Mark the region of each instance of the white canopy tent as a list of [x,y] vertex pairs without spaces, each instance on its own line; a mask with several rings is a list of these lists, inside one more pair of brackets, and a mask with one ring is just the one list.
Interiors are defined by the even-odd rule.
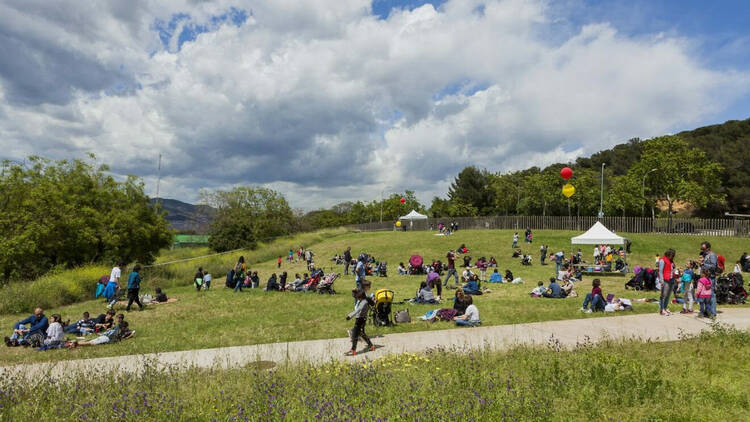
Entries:
[[625,239],[622,237],[617,235],[605,227],[602,223],[597,221],[589,230],[582,234],[571,239],[571,244],[582,244],[589,245],[593,244],[598,245],[621,245],[625,243]]
[[417,220],[424,220],[428,218],[427,216],[419,213],[414,210],[413,209],[410,213],[405,216],[400,217],[399,220],[406,220],[410,221]]

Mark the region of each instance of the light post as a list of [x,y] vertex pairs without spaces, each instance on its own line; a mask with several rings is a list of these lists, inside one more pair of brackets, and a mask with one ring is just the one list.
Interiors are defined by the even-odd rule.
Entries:
[[602,163],[602,186],[600,190],[599,191],[599,218],[603,218],[604,216],[604,167],[605,163]]
[[646,200],[645,195],[645,181],[648,175],[649,174],[658,170],[657,168],[654,168],[645,173],[642,179],[642,195],[643,199],[642,208],[642,219],[645,215],[645,204]]

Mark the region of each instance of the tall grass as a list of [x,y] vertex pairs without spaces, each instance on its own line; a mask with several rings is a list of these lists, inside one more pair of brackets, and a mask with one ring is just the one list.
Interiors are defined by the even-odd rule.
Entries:
[[273,371],[262,370],[262,363],[235,370],[157,370],[145,363],[146,371],[140,375],[105,374],[93,378],[43,379],[32,381],[0,375],[0,419],[5,420],[65,421],[70,420],[174,421],[193,420],[238,421],[261,420],[477,421],[584,421],[595,420],[704,421],[709,420],[746,421],[750,401],[745,390],[750,380],[750,362],[742,357],[750,353],[750,333],[720,328],[699,337],[675,343],[614,342],[600,346],[581,344],[573,351],[560,351],[552,344],[547,348],[518,348],[506,352],[434,350],[422,355],[407,354],[390,356],[363,363],[331,363],[320,366],[284,364]]
[[[93,298],[97,280],[103,275],[109,274],[111,268],[99,265],[91,265],[69,270],[51,271],[39,279],[29,282],[11,282],[0,289],[0,315],[28,312],[39,306],[48,309],[62,306]],[[145,287],[152,287],[156,286],[169,287],[184,285],[190,281],[199,265],[215,273],[215,277],[220,278],[220,273],[233,266],[239,255],[244,255],[251,264],[273,259],[279,255],[286,256],[289,247],[310,246],[331,238],[347,233],[346,229],[333,229],[275,239],[271,242],[259,244],[256,250],[239,251],[235,253],[204,258],[199,261],[190,261],[144,269]],[[165,252],[157,262],[165,262],[209,254],[208,247],[207,248],[183,249]],[[125,269],[122,277],[127,277]]]

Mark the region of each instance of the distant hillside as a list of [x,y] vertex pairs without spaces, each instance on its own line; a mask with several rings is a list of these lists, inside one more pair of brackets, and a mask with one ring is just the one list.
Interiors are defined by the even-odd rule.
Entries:
[[[215,216],[217,210],[205,205],[195,205],[172,199],[164,199],[158,199],[167,214],[166,218],[172,228],[180,232],[184,233],[188,232],[203,233],[207,232],[209,227]],[[154,203],[158,200],[152,198],[150,202]]]

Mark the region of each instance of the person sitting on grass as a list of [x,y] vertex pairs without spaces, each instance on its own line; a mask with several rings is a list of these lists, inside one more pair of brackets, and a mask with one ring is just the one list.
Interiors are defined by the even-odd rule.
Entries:
[[463,267],[468,268],[472,267],[471,266],[471,261],[472,257],[469,255],[467,255],[463,257]]
[[113,326],[116,312],[112,309],[108,309],[105,314],[100,314],[95,321],[95,333],[103,332],[112,328]]
[[490,257],[490,259],[488,265],[490,267],[496,267],[499,265],[494,257]]
[[92,318],[91,320],[89,312],[84,312],[81,319],[75,323],[67,326],[63,331],[68,334],[72,334],[78,336],[84,336],[90,334],[94,332],[96,322]]
[[267,287],[264,289],[267,291],[281,291],[280,286],[277,281],[277,278],[276,273],[273,273],[267,282]]
[[533,297],[541,297],[546,290],[542,281],[538,281],[537,287],[536,287],[530,292],[530,296]]
[[563,296],[567,298],[577,297],[577,293],[573,284],[570,279],[564,279],[561,285],[562,293],[563,291]]
[[46,331],[49,325],[48,319],[44,314],[42,308],[36,308],[31,316],[16,323],[13,328],[13,332],[12,336],[4,338],[7,347],[15,347],[23,345],[28,345],[31,335],[46,337]]
[[161,303],[167,302],[168,300],[167,294],[163,292],[161,288],[157,287],[156,289],[155,287],[155,301]]
[[457,326],[476,326],[481,324],[478,308],[473,304],[473,299],[471,295],[466,295],[465,300],[467,306],[464,314],[459,316],[455,316],[455,322]]
[[288,276],[288,273],[285,271],[280,275],[279,280],[280,290],[283,291],[287,290],[286,289]]
[[435,297],[430,287],[426,281],[420,283],[420,288],[417,293],[416,302],[422,304],[437,304],[438,302]]
[[542,297],[547,298],[565,298],[562,294],[562,290],[556,279],[553,277],[550,278],[550,283],[547,288],[542,294]]
[[403,262],[400,262],[397,270],[399,275],[407,275],[408,273],[407,269],[405,267]]
[[93,346],[118,342],[119,341],[130,338],[135,334],[135,331],[130,331],[128,322],[124,320],[124,315],[120,313],[117,317],[118,323],[113,328],[102,333],[96,338],[89,341],[81,341],[83,342],[74,341],[67,346],[70,348],[76,348],[80,346]]
[[513,274],[510,269],[506,269],[505,276],[504,278],[506,283],[507,281],[508,283],[512,282],[514,279],[514,278]]
[[254,288],[259,288],[260,284],[259,276],[258,275],[257,271],[253,271],[249,277],[250,283],[250,287],[256,289]]
[[465,283],[466,283],[472,280],[475,276],[475,274],[468,268],[467,268],[463,271],[462,276],[462,282]]
[[463,285],[463,292],[467,295],[481,295],[482,293],[480,289],[478,277],[475,274],[468,282]]
[[503,281],[502,277],[498,271],[498,270],[499,269],[495,268],[492,273],[489,280],[490,283],[502,283]]
[[522,256],[523,254],[521,249],[519,248],[513,251],[512,258],[518,258]]
[[54,314],[49,318],[50,324],[46,331],[46,337],[43,342],[43,345],[39,348],[35,350],[42,351],[59,348],[63,346],[63,342],[65,335],[61,321],[63,320],[59,314]]
[[[581,309],[581,311],[587,313],[591,313],[595,311],[603,311],[606,306],[606,302],[603,296],[602,291],[600,287],[600,280],[597,278],[592,281],[592,289],[591,293],[587,293]],[[591,307],[589,309],[589,303]]]
[[453,309],[456,310],[456,315],[459,316],[464,314],[468,305],[466,300],[466,296],[462,288],[457,288],[455,293],[454,300]]

